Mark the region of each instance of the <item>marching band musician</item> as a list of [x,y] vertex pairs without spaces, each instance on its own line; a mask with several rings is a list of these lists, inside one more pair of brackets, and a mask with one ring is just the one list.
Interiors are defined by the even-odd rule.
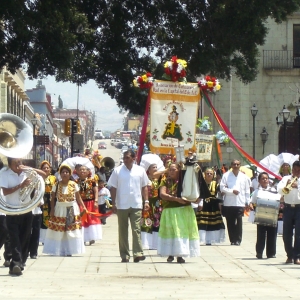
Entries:
[[[276,258],[276,245],[277,231],[277,227],[261,225],[262,224],[257,224],[257,233],[256,252],[256,256],[259,260],[263,258],[263,253],[265,246],[266,242],[266,252],[267,258]],[[250,209],[253,210],[257,203],[258,194],[260,190],[267,191],[276,192],[275,187],[273,191],[269,185],[269,175],[265,172],[261,172],[258,177],[259,187],[253,192],[250,205]]]
[[[277,188],[279,195],[284,195],[284,199],[283,226],[283,238],[285,249],[287,256],[286,263],[292,263],[300,265],[300,196],[299,189],[300,165],[300,161],[295,161],[292,166],[292,175],[284,176],[278,184]],[[295,227],[294,246],[293,245],[293,230]]]
[[[9,274],[14,275],[22,275],[28,254],[28,248],[31,231],[32,221],[32,213],[31,211],[27,213],[15,215],[6,215],[6,221],[11,244],[12,258],[9,268]],[[8,168],[2,171],[1,170],[0,182],[0,186],[8,204],[15,205],[20,204],[20,189],[28,186],[32,182],[23,171],[30,169],[29,167],[23,165],[21,158],[13,158],[7,157],[8,164]],[[35,171],[45,179],[46,175],[42,170],[32,169]]]

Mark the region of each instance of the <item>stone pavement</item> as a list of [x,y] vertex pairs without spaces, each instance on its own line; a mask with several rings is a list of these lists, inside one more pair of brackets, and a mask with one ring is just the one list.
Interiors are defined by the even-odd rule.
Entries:
[[[22,276],[14,277],[8,275],[8,268],[0,267],[0,299],[73,299],[144,299],[276,299],[299,298],[299,289],[300,266],[284,264],[286,258],[281,235],[277,241],[277,258],[259,260],[255,258],[256,226],[244,220],[244,239],[241,246],[232,246],[227,242],[220,246],[201,246],[201,257],[195,258],[187,258],[185,264],[167,263],[165,258],[158,257],[155,250],[145,251],[146,260],[139,263],[121,263],[118,251],[117,234],[117,218],[115,214],[107,220],[107,225],[103,226],[103,240],[91,246],[86,246],[86,252],[84,256],[63,257],[52,257],[41,254],[37,260],[28,259],[26,268]],[[42,245],[38,251],[42,253]]]

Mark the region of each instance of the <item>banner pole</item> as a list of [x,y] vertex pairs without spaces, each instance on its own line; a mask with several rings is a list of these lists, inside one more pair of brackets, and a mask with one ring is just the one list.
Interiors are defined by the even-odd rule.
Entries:
[[136,161],[139,166],[140,162],[143,153],[144,145],[146,137],[147,126],[148,122],[149,113],[150,101],[151,97],[150,96],[150,88],[149,90],[146,105],[144,117],[143,124],[139,141],[139,145],[138,150],[137,157]]

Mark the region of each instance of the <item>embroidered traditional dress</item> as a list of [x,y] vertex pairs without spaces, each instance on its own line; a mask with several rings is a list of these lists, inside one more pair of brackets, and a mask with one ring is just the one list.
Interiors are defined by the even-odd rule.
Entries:
[[53,175],[49,175],[45,180],[45,186],[44,203],[41,207],[42,213],[42,222],[40,232],[40,242],[43,243],[45,238],[49,220],[50,216],[51,205],[50,204],[52,187],[55,185],[56,181],[56,177]]
[[[80,190],[80,195],[86,207],[89,212],[98,212],[99,209],[95,210],[94,205],[96,197],[97,197],[97,204],[98,202],[98,195],[95,195],[93,187],[97,186],[95,179],[91,178],[86,178],[85,180],[81,180],[80,178],[76,181]],[[102,231],[101,222],[99,217],[95,217],[89,214],[88,213],[87,219],[82,222],[84,242],[89,242],[103,239],[102,238]],[[98,208],[98,203],[97,206]]]
[[[82,237],[80,210],[75,197],[75,192],[79,191],[79,189],[75,182],[69,181],[67,186],[63,186],[60,182],[58,185],[57,192],[57,200],[55,206],[54,217],[50,217],[44,243],[43,253],[53,255],[62,256],[85,253],[83,252],[85,251]],[[56,192],[56,185],[54,185],[51,192]]]
[[162,211],[162,201],[158,198],[159,184],[159,179],[153,179],[148,186],[148,196],[150,209],[147,211],[143,210],[142,214],[141,225],[141,237],[143,249],[157,249],[157,245],[158,233],[160,224],[160,220]]
[[[163,201],[163,209],[161,217],[160,227],[158,237],[158,242],[157,253],[162,256],[193,257],[200,255],[200,249],[197,225],[194,211],[189,203],[183,204],[173,201]],[[169,178],[161,181],[160,186],[166,186],[167,195],[177,196],[177,183]]]
[[216,198],[216,194],[218,193],[218,189],[216,181],[212,181],[208,186],[211,195],[212,196],[203,200],[203,207],[201,211],[196,214],[197,221],[198,225],[200,242],[202,244],[212,244],[221,243],[225,241],[225,227],[219,207],[219,204],[224,201]]

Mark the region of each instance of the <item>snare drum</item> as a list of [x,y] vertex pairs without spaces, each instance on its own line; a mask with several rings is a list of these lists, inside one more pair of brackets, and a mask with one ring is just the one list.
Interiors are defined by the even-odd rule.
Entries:
[[258,198],[257,199],[256,211],[255,216],[254,223],[261,225],[268,226],[276,227],[277,225],[279,208],[280,206],[280,202],[276,200]]

